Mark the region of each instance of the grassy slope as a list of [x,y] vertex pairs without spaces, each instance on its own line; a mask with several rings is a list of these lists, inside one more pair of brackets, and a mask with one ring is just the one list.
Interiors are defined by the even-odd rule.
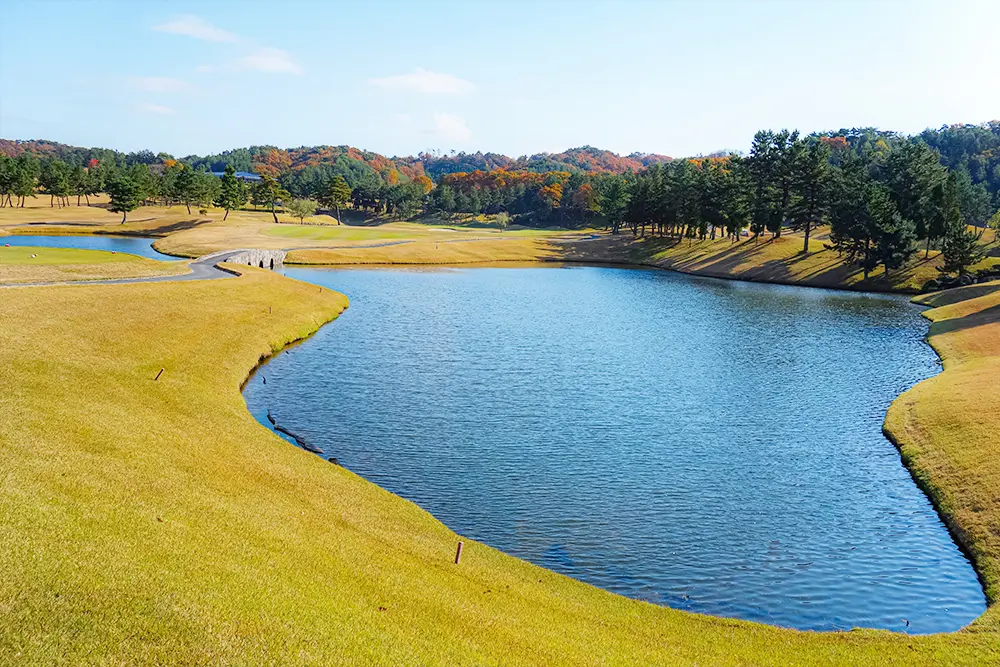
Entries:
[[[642,263],[693,274],[745,280],[828,287],[916,292],[930,279],[939,277],[940,256],[936,250],[926,259],[921,251],[905,269],[892,272],[887,280],[880,272],[865,282],[862,271],[846,264],[836,252],[824,246],[828,241],[823,233],[811,239],[809,254],[802,254],[803,240],[801,234],[787,233],[778,239],[755,240],[747,238],[734,244],[725,239],[699,241],[689,240],[676,241],[656,238],[634,239],[628,234],[571,244],[564,249],[568,258],[580,260]],[[1000,263],[1000,256],[990,256],[978,268]],[[1000,248],[993,246],[996,254],[1000,254]]]
[[[288,263],[317,264],[427,264],[555,261],[637,263],[702,275],[758,281],[871,290],[917,292],[928,280],[938,277],[939,252],[917,253],[909,266],[885,278],[881,273],[865,281],[860,270],[844,264],[835,251],[826,249],[827,233],[822,228],[812,237],[809,254],[801,253],[802,235],[788,232],[779,239],[759,241],[744,239],[734,245],[725,239],[677,242],[651,237],[635,239],[628,232],[615,236],[602,234],[592,240],[593,231],[512,229],[503,234],[470,216],[444,220],[428,216],[417,222],[393,222],[375,225],[333,225],[330,216],[318,216],[310,221],[328,223],[299,225],[287,215],[279,214],[282,225],[274,225],[270,213],[263,211],[233,211],[224,223],[221,211],[213,209],[206,215],[187,215],[185,207],[143,207],[130,215],[130,222],[120,226],[118,216],[98,207],[49,208],[47,197],[30,200],[28,209],[0,209],[0,233],[138,233],[164,236],[154,246],[162,252],[184,257],[195,257],[219,250],[247,247],[270,249],[294,249]],[[991,256],[976,268],[1000,264],[1000,244],[990,243]],[[397,246],[359,247],[392,241],[413,241]],[[465,246],[458,239],[475,239]],[[56,224],[26,224],[45,221]]]
[[65,249],[42,247],[16,246],[12,247],[0,247],[0,283],[47,282],[126,278],[181,274],[189,271],[185,262],[161,262],[129,254],[80,249]]
[[884,424],[888,435],[901,446],[902,455],[918,481],[944,513],[947,523],[971,555],[982,578],[991,609],[973,625],[973,629],[1000,632],[1000,613],[996,604],[1000,599],[1000,281],[917,297],[916,302],[941,306],[925,313],[932,322],[928,339],[943,359],[945,372],[912,388],[893,403]]
[[[41,196],[26,199],[26,208],[0,208],[0,234],[77,234],[81,233],[134,234],[161,236],[213,223],[222,223],[224,211],[215,208],[209,209],[205,215],[201,214],[196,206],[189,215],[185,206],[143,206],[128,214],[126,223],[121,225],[121,214],[107,211],[107,195],[91,197],[91,205],[75,206],[75,197],[70,197],[71,205],[67,207],[49,207],[49,197]],[[231,211],[226,223],[263,224],[272,223],[273,219],[269,211],[258,210]],[[298,221],[279,211],[278,218],[283,222]],[[325,215],[316,219],[331,221]]]
[[343,664],[980,664],[1000,660],[995,624],[980,623],[981,631],[918,638],[875,632],[815,634],[689,614],[612,595],[467,541],[462,566],[451,564],[457,536],[417,507],[276,437],[247,414],[238,385],[256,360],[337,315],[346,300],[330,291],[252,269],[240,280],[126,285],[17,288],[0,292],[0,319],[19,325],[0,328],[0,386],[5,387],[0,418],[0,544],[0,663]]
[[[410,242],[415,244],[438,243],[443,247],[483,241],[481,253],[487,258],[476,261],[503,261],[511,255],[507,247],[514,239],[530,239],[543,240],[549,237],[571,238],[581,236],[580,232],[559,232],[519,229],[501,233],[494,229],[436,227],[404,222],[396,222],[375,226],[273,224],[268,222],[232,218],[225,223],[216,222],[176,233],[155,242],[156,250],[175,255],[192,257],[223,249],[242,247],[277,249],[299,248],[292,262],[314,263],[398,263],[403,256],[414,255],[412,249],[385,250],[388,246],[370,247],[376,244]],[[517,257],[518,261],[543,259],[537,250],[527,257],[523,251]],[[485,249],[494,248],[492,256]],[[440,263],[448,260],[431,260]],[[426,259],[415,263],[426,263]]]
[[308,249],[290,251],[285,262],[292,264],[434,264],[463,264],[474,263],[554,261],[560,258],[559,248],[551,240],[526,237],[508,236],[501,238],[454,241],[451,237],[443,241],[422,240],[399,244],[364,248]]

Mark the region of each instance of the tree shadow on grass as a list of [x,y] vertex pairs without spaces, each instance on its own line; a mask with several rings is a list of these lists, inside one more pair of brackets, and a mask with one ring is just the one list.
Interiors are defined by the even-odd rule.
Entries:
[[930,331],[931,336],[966,330],[985,325],[1000,323],[1000,303],[974,313],[965,316],[953,318],[932,323]]

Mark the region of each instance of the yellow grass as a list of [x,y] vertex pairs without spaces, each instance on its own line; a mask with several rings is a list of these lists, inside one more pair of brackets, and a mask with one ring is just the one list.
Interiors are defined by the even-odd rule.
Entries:
[[[614,595],[523,562],[468,540],[461,566],[451,563],[458,537],[419,508],[274,436],[248,415],[238,387],[259,357],[313,331],[343,309],[346,299],[331,291],[244,266],[241,279],[149,284],[15,288],[0,291],[0,320],[17,325],[0,327],[0,386],[4,387],[0,424],[0,664],[286,664],[859,665],[987,664],[1000,661],[995,606],[969,632],[912,638],[885,632],[809,633],[685,613]],[[991,378],[965,376],[996,367],[996,307],[983,312],[970,300],[961,319],[942,318],[934,342],[946,357],[946,372],[906,394],[907,409],[890,414],[905,451],[920,450],[916,460],[961,510],[974,499],[964,518],[985,572],[996,568],[996,463],[980,460],[981,471],[967,468],[977,457],[996,454],[997,398],[984,390]],[[923,457],[940,456],[951,466],[940,470]],[[968,393],[958,403],[948,398],[955,389]],[[957,412],[933,405],[943,396]],[[942,427],[961,430],[954,439]]]
[[925,313],[932,322],[928,339],[943,360],[945,372],[919,384],[893,402],[886,419],[886,432],[900,445],[904,460],[943,513],[947,523],[970,554],[984,582],[990,609],[974,624],[973,629],[996,633],[1000,628],[997,603],[1000,598],[1000,281],[916,298],[916,302],[947,304]]
[[[185,206],[143,206],[128,214],[126,224],[121,224],[121,214],[107,211],[107,196],[91,197],[91,207],[85,204],[77,207],[75,197],[71,197],[71,206],[50,208],[48,196],[40,196],[28,198],[24,209],[4,207],[0,209],[0,233],[23,234],[89,234],[98,233],[161,236],[215,222],[221,223],[225,211],[211,207],[205,215],[200,214],[198,207],[193,206],[189,215]],[[227,223],[250,223],[263,224],[272,222],[271,212],[250,210],[230,211]],[[279,221],[292,222],[291,216],[279,213]]]
[[[407,222],[396,222],[375,226],[275,224],[269,221],[250,220],[231,217],[226,223],[216,222],[177,232],[157,241],[153,246],[161,252],[179,256],[195,257],[220,250],[245,247],[268,249],[297,249],[296,257],[310,257],[304,263],[321,263],[320,257],[331,257],[331,263],[344,263],[344,257],[355,257],[362,263],[391,263],[397,260],[382,261],[382,257],[397,258],[400,250],[386,251],[387,244],[405,242],[437,242],[443,247],[457,242],[496,241],[497,254],[489,261],[504,261],[504,257],[517,256],[516,261],[523,261],[525,252],[512,253],[504,247],[513,239],[576,238],[581,232],[555,232],[540,230],[512,230],[504,233],[491,229],[435,227]],[[410,249],[402,254],[415,256],[426,254],[421,250]],[[339,253],[340,250],[364,250],[364,253]],[[312,254],[318,250],[335,250],[339,252]],[[468,253],[458,252],[455,256],[461,258]],[[308,255],[298,254],[308,250]]]
[[[745,238],[734,244],[726,239],[706,240],[669,240],[652,237],[635,239],[629,234],[576,243],[566,247],[567,259],[648,264],[662,268],[693,274],[753,281],[828,287],[913,292],[919,291],[927,281],[939,277],[940,252],[932,251],[927,259],[920,251],[905,268],[891,272],[887,278],[881,269],[872,274],[866,282],[862,270],[845,263],[835,250],[825,248],[828,241],[824,232],[810,239],[809,254],[802,253],[803,241],[801,234],[787,233],[778,238],[757,240]],[[1000,263],[1000,257],[990,257],[975,268],[982,268]]]
[[[614,236],[589,230],[578,231],[513,228],[502,234],[496,228],[455,225],[488,223],[466,216],[449,220],[427,217],[421,222],[392,222],[376,225],[335,225],[329,216],[317,216],[305,225],[282,213],[276,226],[269,211],[234,211],[222,222],[223,211],[212,209],[205,216],[187,213],[185,207],[142,207],[130,215],[130,222],[120,226],[120,216],[106,211],[104,199],[95,199],[93,207],[48,208],[48,197],[37,197],[24,209],[0,209],[0,233],[136,233],[163,237],[154,244],[158,251],[181,257],[197,257],[216,251],[246,247],[290,250],[289,263],[318,264],[437,264],[542,261],[606,262],[649,265],[694,274],[755,281],[870,290],[916,292],[929,280],[939,276],[940,254],[918,252],[909,265],[886,276],[879,269],[866,281],[860,269],[846,264],[836,252],[827,248],[829,231],[821,227],[810,241],[810,253],[802,253],[802,234],[787,232],[777,239],[743,239],[734,244],[725,239],[677,241],[651,237],[637,239],[627,232]],[[991,244],[991,255],[975,269],[1000,264],[1000,246]],[[467,249],[454,241],[472,239]],[[535,243],[515,242],[510,239],[533,239]]]
[[502,238],[455,241],[450,239],[443,241],[422,240],[378,247],[323,249],[319,248],[291,251],[286,258],[287,263],[300,264],[459,264],[505,262],[523,262],[559,260],[559,249],[552,241],[545,239],[508,237]]
[[39,282],[53,282],[132,278],[183,274],[190,271],[185,262],[161,262],[129,254],[81,249],[66,249],[42,247],[16,246],[12,247],[0,247],[0,284]]

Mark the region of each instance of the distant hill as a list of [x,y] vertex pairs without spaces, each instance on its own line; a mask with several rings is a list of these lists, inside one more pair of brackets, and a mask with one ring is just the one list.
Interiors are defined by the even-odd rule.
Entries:
[[594,173],[599,172],[622,173],[629,171],[638,171],[651,164],[669,161],[673,159],[665,155],[633,153],[624,157],[612,152],[589,146],[569,149],[561,153],[540,153],[515,159],[497,153],[459,153],[448,156],[437,156],[429,154],[420,154],[416,160],[422,163],[425,174],[435,179],[442,174],[462,172],[489,171],[496,169],[523,170],[536,172],[559,171]]
[[[539,172],[560,171],[589,173],[638,171],[651,164],[671,161],[670,156],[636,153],[625,156],[590,146],[569,149],[561,153],[543,153],[515,158],[495,153],[457,153],[449,155],[421,154],[417,156],[390,157],[348,146],[322,146],[282,149],[272,146],[253,146],[235,149],[212,155],[191,155],[180,158],[183,162],[212,171],[222,171],[229,164],[239,171],[269,172],[273,175],[301,172],[300,177],[310,180],[312,171],[326,172],[332,169],[344,174],[350,180],[358,180],[368,173],[373,173],[388,181],[414,179],[424,174],[435,179],[442,174],[503,169]],[[13,157],[27,151],[43,157],[56,157],[72,164],[86,165],[91,160],[154,164],[175,156],[146,150],[126,154],[108,149],[79,147],[46,140],[17,141],[0,139],[0,153]]]

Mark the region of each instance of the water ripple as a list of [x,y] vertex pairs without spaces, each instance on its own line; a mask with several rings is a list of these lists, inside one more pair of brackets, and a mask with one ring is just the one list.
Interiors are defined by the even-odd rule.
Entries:
[[984,611],[986,602],[974,573],[880,431],[885,411],[897,394],[939,370],[935,355],[922,340],[926,327],[916,308],[900,298],[699,279],[659,272],[575,266],[568,269],[478,269],[435,272],[297,269],[287,274],[345,292],[352,300],[347,313],[287,355],[279,355],[249,382],[244,394],[251,411],[266,425],[266,412],[350,469],[431,511],[454,530],[512,554],[615,592],[682,609],[817,630],[871,627],[921,633],[956,630]]

